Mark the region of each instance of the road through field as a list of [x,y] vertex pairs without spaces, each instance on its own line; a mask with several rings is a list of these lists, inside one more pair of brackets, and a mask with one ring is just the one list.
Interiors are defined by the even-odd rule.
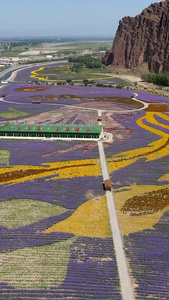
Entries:
[[[112,236],[115,249],[117,264],[119,275],[121,288],[122,298],[124,300],[133,300],[134,298],[131,280],[130,277],[127,262],[124,251],[123,243],[121,235],[117,217],[116,209],[114,201],[113,194],[111,191],[106,191],[106,197],[109,215],[111,231],[112,232]],[[98,140],[98,145],[100,158],[101,166],[102,170],[103,180],[109,179],[109,177],[106,160],[102,142]]]

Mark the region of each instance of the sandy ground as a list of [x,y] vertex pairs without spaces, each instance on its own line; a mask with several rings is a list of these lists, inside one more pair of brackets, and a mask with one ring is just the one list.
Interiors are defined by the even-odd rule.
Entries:
[[138,77],[131,75],[117,75],[115,76],[125,80],[131,81],[132,83],[137,82],[139,85],[147,88],[151,86],[147,83],[143,82],[141,78],[139,77]]
[[124,80],[130,81],[130,82],[134,84],[134,82],[136,82],[141,86],[149,88],[152,87],[152,83],[151,85],[145,82],[143,82],[141,78],[133,75],[128,74],[126,75],[122,75],[110,73],[94,73],[98,75],[98,74],[103,75],[103,74],[109,76],[120,78]]
[[25,51],[19,54],[20,55],[33,55],[46,54],[50,52],[50,53],[54,53],[57,51],[53,51],[49,50],[51,51],[43,50],[28,50],[30,51]]

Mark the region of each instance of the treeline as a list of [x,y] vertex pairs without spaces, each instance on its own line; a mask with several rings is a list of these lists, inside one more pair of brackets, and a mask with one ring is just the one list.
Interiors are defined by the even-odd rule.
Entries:
[[15,42],[10,42],[4,43],[0,43],[2,48],[5,50],[10,50],[10,51],[15,47],[21,46],[25,46],[25,50],[27,50],[31,47],[36,46],[41,44],[37,41],[29,42],[31,41],[17,41]]
[[38,41],[33,40],[35,41],[21,41],[11,42],[9,43],[11,47],[26,46],[30,47],[31,46],[41,45],[40,44],[40,42]]
[[143,74],[141,77],[145,82],[152,83],[159,85],[165,86],[169,86],[169,74],[167,73],[151,73],[147,74]]
[[77,63],[82,66],[84,65],[89,68],[91,69],[96,68],[96,69],[98,68],[102,68],[102,63],[100,59],[98,58],[96,58],[90,55],[84,55],[82,56],[73,56],[69,57],[69,62],[73,62]]

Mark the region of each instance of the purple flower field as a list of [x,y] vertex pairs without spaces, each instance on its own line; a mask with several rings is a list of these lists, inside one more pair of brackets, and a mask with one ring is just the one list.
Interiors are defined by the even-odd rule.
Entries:
[[[6,284],[1,284],[0,295],[4,300],[17,298],[18,299],[50,299],[64,299],[71,296],[74,299],[110,299],[112,296],[115,299],[121,299],[120,292],[118,286],[118,279],[115,258],[112,252],[111,240],[92,239],[78,238],[71,248],[71,253],[72,253],[68,267],[68,275],[65,279],[64,283],[59,287],[54,287],[44,290],[37,289],[33,290],[14,289]],[[54,235],[45,243],[50,243],[59,240],[59,237]],[[83,251],[84,257],[79,260],[79,255],[80,251]],[[103,262],[99,264],[99,258]],[[109,256],[109,260],[107,263],[106,260]],[[42,235],[40,239],[44,239]],[[64,239],[69,238],[65,236]],[[100,274],[98,275],[98,268]],[[93,255],[95,252],[95,258]]]
[[[137,288],[136,286],[137,299],[168,299],[168,286],[169,252],[169,241],[168,237],[169,217],[169,212],[167,211],[163,216],[158,224],[154,226],[153,230],[144,230],[143,232],[131,234],[127,237],[125,237],[125,243],[127,254],[129,258],[130,262],[130,266],[133,270],[132,274],[136,280]],[[135,266],[138,265],[138,267]]]
[[[18,72],[17,71],[17,76],[15,78],[16,81],[36,81],[39,79],[33,78],[30,77],[32,71],[36,70],[40,67],[38,66],[34,66],[36,67],[29,67],[22,70]],[[53,66],[58,65],[56,66],[62,65],[66,65],[69,63],[54,63],[52,64],[53,63],[47,65],[49,67],[49,66]],[[46,66],[46,65],[43,65],[43,62],[41,66],[43,66],[41,67]]]
[[[96,232],[101,228],[102,209],[98,206],[104,193],[102,186],[103,179],[101,172],[96,173],[99,156],[97,143],[80,142],[52,141],[0,140],[0,177],[0,207],[1,211],[0,226],[0,299],[5,300],[75,299],[80,300],[95,299],[99,300],[108,299],[122,300],[116,260],[113,242],[111,236],[90,236],[86,227],[82,233],[77,235],[68,230],[46,233],[45,230],[74,216],[73,228],[79,227],[78,216],[83,209],[81,219],[82,224],[87,214],[87,225],[91,225],[98,213],[98,218]],[[168,268],[169,248],[167,235],[169,223],[168,197],[169,183],[169,116],[168,109],[169,99],[156,95],[139,92],[137,98],[152,105],[141,111],[136,105],[115,101],[115,112],[106,110],[103,131],[112,134],[112,141],[104,142],[104,147],[111,180],[112,180],[119,222],[124,241],[126,255],[130,268],[135,291],[136,299],[168,299]],[[1,90],[1,94],[7,94],[4,98],[5,102],[1,101],[1,113],[12,113],[4,117],[0,115],[1,124],[11,120],[30,121],[53,123],[59,122],[68,123],[92,123],[97,124],[98,110],[86,111],[79,109],[72,109],[72,104],[81,108],[92,105],[95,97],[101,99],[100,105],[103,110],[109,107],[110,103],[105,101],[106,97],[126,98],[130,99],[134,91],[121,89],[77,86],[54,86],[41,90],[26,90],[37,86],[33,85],[10,85]],[[30,69],[25,69],[17,73],[17,80],[29,80]],[[90,216],[90,210],[85,208],[93,198],[96,203]],[[72,168],[68,176],[59,177],[60,171],[65,169]],[[39,106],[31,103],[38,95],[42,102]],[[93,162],[93,174],[88,173],[88,165]],[[3,181],[8,176],[16,181]],[[27,112],[27,116],[21,116],[18,112]],[[79,161],[75,175],[71,174]],[[53,169],[48,165],[58,163]],[[45,212],[42,204],[48,205]],[[22,176],[17,177],[21,168]],[[50,168],[51,173],[44,172]],[[34,178],[32,174],[40,174]],[[25,218],[29,222],[22,223]],[[16,110],[11,112],[10,107]],[[120,113],[122,109],[127,112]],[[85,167],[80,169],[85,162]],[[58,213],[52,213],[58,209]],[[34,216],[36,210],[38,215]]]
[[[34,181],[30,180],[26,182],[7,186],[1,186],[0,204],[15,199],[31,199],[49,203],[53,205],[64,207],[67,211],[59,215],[48,217],[32,224],[19,227],[13,229],[1,226],[0,231],[1,246],[0,247],[0,260],[1,254],[6,253],[6,255],[15,251],[23,251],[27,248],[31,250],[35,247],[44,247],[61,243],[66,243],[75,236],[69,233],[54,232],[50,234],[42,233],[46,228],[67,218],[81,205],[89,199],[93,194],[93,197],[103,194],[101,176],[92,176],[94,177],[75,178],[56,181],[46,181],[42,178]],[[67,268],[67,274],[61,285],[44,289],[39,288],[33,289],[19,289],[6,282],[1,283],[0,296],[1,299],[26,299],[26,296],[33,300],[37,300],[43,297],[45,299],[64,299],[71,294],[74,299],[109,299],[112,295],[117,299],[121,299],[117,271],[115,256],[111,239],[83,238],[79,238],[71,245],[70,252],[70,259]],[[70,153],[66,152],[59,156],[55,155],[49,157],[42,154],[62,149],[75,146],[75,142],[66,143],[64,142],[33,142],[1,141],[1,149],[10,149],[10,166],[24,164],[33,165],[39,165],[52,161],[70,161]],[[71,153],[71,160],[94,158],[98,158],[98,150],[94,149],[84,154],[76,150]],[[79,259],[79,253],[84,254]],[[104,275],[104,284],[102,282]]]

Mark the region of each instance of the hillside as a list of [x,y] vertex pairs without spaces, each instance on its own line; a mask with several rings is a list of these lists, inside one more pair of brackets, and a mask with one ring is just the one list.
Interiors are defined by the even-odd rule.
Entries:
[[148,8],[144,9],[141,13],[135,17],[131,17],[127,16],[120,20],[113,44],[112,49],[108,50],[103,58],[103,63],[109,65],[128,68],[132,69],[132,68],[141,66],[144,63],[148,63],[148,67],[150,72],[169,72],[169,0],[158,3],[151,4]]

